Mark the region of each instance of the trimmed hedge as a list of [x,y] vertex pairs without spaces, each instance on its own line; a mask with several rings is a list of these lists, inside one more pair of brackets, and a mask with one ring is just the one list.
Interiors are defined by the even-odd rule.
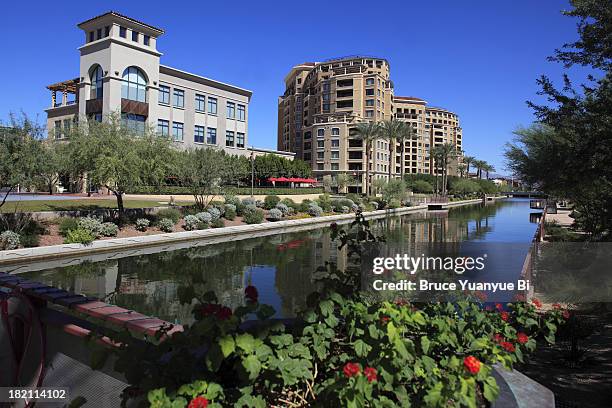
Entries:
[[[252,191],[256,195],[288,195],[311,194],[320,194],[324,192],[323,187],[305,188],[283,188],[261,187],[257,187]],[[163,186],[159,187],[151,186],[138,186],[127,192],[130,194],[159,194],[176,195],[180,194],[191,195],[192,193],[189,187],[177,186]],[[226,187],[222,189],[228,194],[241,195],[251,195],[251,187]]]

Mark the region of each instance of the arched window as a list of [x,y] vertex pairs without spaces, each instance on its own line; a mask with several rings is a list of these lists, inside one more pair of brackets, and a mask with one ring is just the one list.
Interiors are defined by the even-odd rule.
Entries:
[[125,69],[123,73],[122,98],[137,101],[146,102],[146,80],[143,72],[136,67],[131,66]]
[[91,73],[91,90],[90,99],[102,99],[103,95],[103,72],[102,67],[98,65]]

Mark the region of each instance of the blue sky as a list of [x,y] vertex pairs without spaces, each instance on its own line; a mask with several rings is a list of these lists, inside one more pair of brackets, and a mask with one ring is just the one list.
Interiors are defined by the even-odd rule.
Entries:
[[[4,18],[0,30],[3,57],[0,66],[0,119],[5,120],[10,112],[24,111],[45,121],[44,109],[50,105],[50,94],[45,85],[76,77],[78,73],[78,48],[85,38],[75,24],[112,9],[166,30],[158,42],[164,64],[253,90],[254,94],[250,107],[250,144],[276,149],[277,97],[284,92],[283,79],[292,65],[306,61],[320,61],[331,57],[359,54],[379,56],[389,59],[396,94],[421,97],[433,105],[445,107],[458,113],[464,130],[464,147],[468,154],[484,159],[503,170],[501,149],[517,126],[530,123],[534,117],[524,101],[529,99],[538,101],[536,80],[542,73],[559,82],[563,67],[545,60],[555,48],[576,38],[576,20],[560,15],[560,10],[569,8],[568,2],[560,0],[464,1],[440,0],[433,2],[396,1],[377,2],[313,0],[307,2],[223,1],[140,2],[108,1],[101,2],[69,1],[54,3],[9,2],[3,5]],[[579,77],[585,73],[575,70]]]

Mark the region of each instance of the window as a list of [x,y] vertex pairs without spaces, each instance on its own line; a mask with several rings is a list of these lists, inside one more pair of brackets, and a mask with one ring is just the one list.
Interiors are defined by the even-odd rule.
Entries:
[[246,147],[245,146],[245,134],[243,133],[238,132],[237,135],[237,147],[242,148]]
[[311,142],[305,142],[304,145],[304,150],[310,150],[311,148]]
[[173,122],[172,126],[173,126],[172,132],[173,140],[176,141],[183,141],[184,133],[184,127],[183,123],[177,122]]
[[324,152],[317,152],[317,159],[319,160],[323,160],[324,158]]
[[95,35],[93,31],[89,32],[89,42],[93,42],[94,40],[94,35]]
[[158,119],[157,132],[160,136],[165,136],[165,137],[169,136],[169,122],[168,120]]
[[366,85],[374,85],[375,81],[374,78],[367,78],[366,81]]
[[332,135],[335,135],[336,136],[340,134],[340,129],[338,128],[332,128]]
[[110,26],[105,26],[105,32],[104,37],[108,37],[110,33]]
[[238,104],[237,109],[237,119],[241,121],[245,121],[246,116],[245,113],[245,105],[242,105]]
[[366,106],[374,106],[375,102],[374,99],[367,99],[366,102]]
[[324,170],[324,164],[322,163],[318,163],[317,166],[317,170]]
[[125,114],[125,113],[121,115],[123,124],[126,128],[136,132],[143,133],[145,129],[145,125],[146,117],[142,115],[132,114]]
[[176,107],[180,108],[184,108],[184,90],[178,89],[174,89],[173,94],[173,106]]
[[227,102],[227,118],[232,119],[234,119],[236,115],[236,112],[235,103],[231,102]]
[[102,122],[102,114],[100,113],[95,113],[93,117],[95,121],[100,122]]
[[234,132],[232,131],[226,131],[226,146],[230,147],[234,147],[235,140],[234,139]]
[[324,135],[324,129],[318,129],[317,132],[317,136],[319,137],[323,137]]
[[331,154],[331,159],[339,159],[339,151],[332,151]]
[[339,170],[339,163],[331,163],[331,170]]
[[194,142],[197,143],[204,143],[204,138],[205,130],[204,126],[202,126],[196,125],[194,131]]
[[100,28],[98,29],[97,30],[97,34],[96,39],[98,40],[102,38],[102,29]]
[[370,118],[374,116],[374,111],[372,110],[366,110],[365,112],[365,116]]
[[374,89],[366,89],[366,95],[371,96],[373,96],[375,94]]
[[133,31],[132,29],[132,41],[138,42],[139,38],[139,33],[137,31]]
[[340,140],[338,139],[332,139],[331,142],[331,147],[339,147],[340,145]]
[[91,90],[90,99],[102,99],[103,95],[103,72],[102,67],[98,65],[92,73],[91,76]]
[[62,137],[62,121],[60,120],[58,120],[54,122],[54,128],[55,138],[57,139],[61,139]]
[[143,36],[143,41],[144,45],[149,46],[150,42],[150,36],[146,35]]
[[69,132],[71,127],[72,120],[70,119],[64,119],[63,122],[63,128],[66,136]]
[[216,115],[217,113],[217,99],[212,97],[208,97],[208,113]]
[[317,141],[317,147],[320,148],[324,148],[324,140],[321,140]]
[[205,112],[205,96],[200,94],[196,94],[195,97],[195,110],[201,112]]
[[145,102],[146,100],[146,81],[144,75],[141,70],[133,66],[125,69],[123,73],[122,98],[136,101]]
[[216,129],[214,128],[207,128],[207,143],[210,144],[216,144]]
[[126,38],[127,33],[127,29],[126,28],[121,26],[120,29],[120,37],[125,38]]

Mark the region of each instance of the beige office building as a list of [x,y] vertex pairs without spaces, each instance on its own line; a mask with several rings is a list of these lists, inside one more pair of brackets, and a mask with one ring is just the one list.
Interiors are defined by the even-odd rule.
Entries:
[[[359,192],[364,181],[366,166],[365,146],[354,134],[355,124],[365,121],[384,121],[394,117],[409,122],[414,129],[418,139],[405,143],[405,173],[420,173],[431,174],[436,172],[430,152],[433,146],[451,141],[461,150],[461,131],[457,115],[447,110],[427,106],[427,102],[419,98],[395,96],[393,83],[390,78],[390,66],[386,59],[356,56],[333,59],[319,63],[309,62],[294,66],[285,78],[285,93],[278,99],[278,132],[277,149],[295,152],[297,157],[311,163],[314,173],[320,181],[324,175],[351,174],[355,180],[349,187],[349,191]],[[389,142],[381,138],[372,143],[371,160],[369,164],[372,178],[387,178],[391,167],[392,176],[398,177],[401,172],[401,148],[398,142],[390,154]]]

